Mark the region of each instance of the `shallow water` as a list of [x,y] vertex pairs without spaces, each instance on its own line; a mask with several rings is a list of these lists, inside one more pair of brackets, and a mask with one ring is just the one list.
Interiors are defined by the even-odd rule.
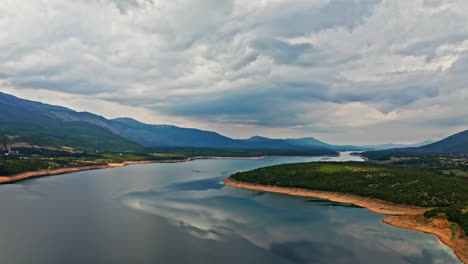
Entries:
[[136,165],[118,168],[81,172],[35,179],[14,184],[0,186],[0,263],[237,263],[422,263],[460,263],[451,250],[431,235],[397,228],[381,223],[384,216],[373,213],[365,209],[316,199],[297,197],[232,188],[219,181],[235,172],[284,163],[326,160],[361,160],[345,154],[338,158],[268,158],[256,160],[199,160],[185,163]]

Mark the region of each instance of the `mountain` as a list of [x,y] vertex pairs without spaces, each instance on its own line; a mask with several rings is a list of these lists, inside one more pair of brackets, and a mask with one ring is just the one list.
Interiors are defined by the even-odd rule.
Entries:
[[323,149],[325,148],[308,145],[292,144],[285,140],[279,140],[260,137],[254,137],[245,140],[233,139],[214,132],[190,128],[185,128],[169,125],[154,125],[146,124],[130,118],[118,118],[110,120],[88,112],[79,112],[63,107],[50,105],[22,99],[0,92],[0,135],[22,136],[30,140],[40,138],[42,143],[46,142],[49,147],[54,148],[66,146],[74,148],[116,151],[137,151],[142,150],[146,147],[193,147],[216,148],[260,148],[293,149],[303,148],[316,149]]
[[286,139],[290,144],[300,146],[305,146],[322,148],[340,151],[357,151],[364,150],[365,148],[357,146],[343,145],[333,145],[323,142],[311,137],[306,137],[308,138],[290,139]]
[[265,137],[257,136],[255,136],[250,138],[238,140],[238,141],[242,143],[246,146],[256,146],[260,148],[301,148],[305,146],[296,146],[291,144],[287,141],[283,139],[273,139]]
[[468,153],[468,130],[461,132],[448,137],[440,141],[420,147],[392,149],[393,151],[416,152],[430,152],[453,153]]
[[346,146],[334,145],[328,144],[311,137],[303,138],[274,139],[259,136],[255,136],[248,139],[245,139],[241,141],[255,144],[259,146],[265,147],[267,146],[275,148],[315,148],[332,150],[337,151],[357,151],[364,150],[364,148],[356,146]]
[[362,148],[376,150],[385,150],[397,148],[405,148],[418,147],[426,145],[433,143],[433,141],[432,141],[427,140],[422,142],[414,144],[396,144],[390,143],[378,145],[373,145],[361,146]]
[[370,145],[364,146],[342,145],[334,145],[323,142],[312,137],[300,138],[274,139],[258,136],[257,136],[242,140],[245,142],[254,143],[258,145],[268,146],[276,148],[303,148],[308,147],[324,149],[332,150],[337,151],[352,151],[375,150],[383,150],[396,148],[411,147],[417,147],[425,145],[432,143],[432,141],[426,141],[421,143],[408,145],[402,144],[394,144]]
[[65,150],[66,151],[70,151],[70,149],[67,149],[59,145],[55,145],[53,142],[46,140],[42,140],[39,138],[30,137],[15,135],[0,135],[0,150],[3,151],[8,152],[18,148],[32,148],[45,149],[57,151]]
[[226,137],[214,132],[189,128],[185,128],[169,125],[153,125],[145,124],[130,118],[119,118],[111,120],[109,124],[116,133],[133,141],[148,147],[175,147],[190,147],[229,148],[246,147],[242,142]]
[[21,136],[23,145],[27,145],[24,139],[29,139],[31,145],[39,146],[34,141],[40,141],[42,146],[48,146],[53,148],[62,147],[69,147],[79,149],[88,149],[120,151],[130,151],[143,150],[142,146],[138,144],[111,132],[105,128],[86,121],[86,118],[78,118],[78,116],[90,116],[105,123],[105,118],[86,113],[79,113],[63,107],[49,105],[31,101],[25,100],[0,92],[0,134],[5,135],[10,135]]

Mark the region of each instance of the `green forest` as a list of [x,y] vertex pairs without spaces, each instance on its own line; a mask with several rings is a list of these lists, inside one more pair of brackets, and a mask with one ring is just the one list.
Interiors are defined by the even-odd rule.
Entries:
[[245,182],[273,186],[301,188],[306,189],[339,192],[380,199],[400,204],[428,207],[435,207],[447,206],[468,201],[468,185],[465,178],[449,177],[441,175],[433,171],[416,168],[411,168],[368,162],[313,162],[281,165],[257,169],[232,175],[235,180]]

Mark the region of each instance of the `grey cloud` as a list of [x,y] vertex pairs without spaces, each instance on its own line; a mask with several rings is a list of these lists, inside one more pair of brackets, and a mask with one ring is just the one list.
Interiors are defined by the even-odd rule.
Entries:
[[11,77],[11,75],[7,73],[0,72],[0,79],[6,79],[10,77]]
[[401,49],[397,52],[404,55],[427,56],[428,60],[432,59],[437,56],[436,53],[436,49],[445,44],[454,44],[459,43],[468,39],[468,34],[456,34],[442,37],[435,39],[425,40],[412,44],[407,47]]
[[435,8],[433,7],[438,7],[447,1],[443,0],[424,0],[423,2],[423,6],[426,7]]
[[97,93],[95,92],[99,92],[110,91],[104,86],[98,84],[100,83],[85,81],[87,80],[80,80],[64,79],[60,80],[42,79],[32,79],[28,80],[22,79],[24,80],[13,81],[11,84],[17,87],[23,87],[35,89],[46,89],[59,91],[63,91],[65,89],[62,87],[67,87],[67,92],[79,94],[92,95]]
[[[466,73],[468,72],[468,52],[466,52],[460,56],[451,66],[448,70],[449,73],[456,75],[464,75],[464,77],[466,77]],[[464,78],[465,82],[467,80]]]
[[240,59],[234,63],[231,67],[232,70],[239,70],[253,62],[257,60],[259,55],[256,53],[252,54],[249,54]]
[[278,12],[284,11],[277,16],[269,18],[266,22],[262,23],[262,27],[271,35],[277,36],[290,37],[306,35],[316,31],[337,27],[344,27],[352,29],[360,25],[365,21],[365,17],[369,16],[375,7],[382,0],[357,0],[339,1],[331,1],[323,7],[319,8],[309,4],[299,3],[294,3],[288,4],[292,6],[296,5],[298,7],[294,9],[286,7],[282,10],[278,10]]
[[395,107],[408,105],[414,102],[423,98],[430,97],[436,97],[439,93],[437,87],[422,87],[414,86],[404,87],[400,87],[393,89],[388,89],[385,91],[379,90],[378,87],[367,87],[364,85],[359,88],[359,84],[355,84],[357,88],[353,91],[346,92],[342,94],[334,94],[330,99],[337,103],[354,102],[386,102],[390,104]]
[[295,104],[308,103],[314,103],[318,105],[322,103],[334,103],[339,104],[351,102],[356,102],[379,103],[388,102],[381,110],[388,112],[393,110],[398,107],[405,106],[426,97],[436,97],[439,90],[435,87],[405,87],[397,89],[389,89],[383,92],[375,87],[359,87],[359,84],[355,84],[355,90],[347,92],[334,92],[331,88],[319,83],[314,83],[288,82],[290,83],[274,84],[260,88],[250,89],[214,97],[205,97],[189,102],[180,102],[176,104],[170,104],[166,110],[171,114],[197,117],[201,117],[209,119],[219,115],[227,116],[232,115],[238,121],[242,115],[246,115],[242,118],[250,121],[249,117],[256,117],[256,123],[259,125],[280,126],[291,125],[306,125],[307,121],[299,119],[300,113],[300,107],[296,107]]
[[137,0],[112,0],[112,3],[119,9],[122,14],[125,14],[129,9],[138,7],[140,5]]
[[456,127],[464,124],[468,124],[468,115],[467,117],[464,113],[460,113],[457,115],[449,117],[437,118],[435,118],[430,120],[418,121],[417,123],[425,127],[446,127],[444,128],[451,127]]
[[[293,83],[271,84],[231,93],[219,96],[195,98],[189,102],[182,102],[171,104],[164,110],[173,115],[180,115],[209,120],[217,120],[223,122],[232,122],[270,126],[304,125],[304,121],[299,118],[295,104],[305,101],[318,103],[328,97],[326,87],[318,83],[298,83]],[[217,119],[217,116],[222,116],[222,119]]]
[[278,40],[274,39],[259,39],[252,42],[252,46],[258,50],[259,54],[271,56],[277,63],[284,64],[298,64],[298,60],[301,55],[312,50],[314,48],[309,44],[304,43],[300,44],[289,44],[283,41]]

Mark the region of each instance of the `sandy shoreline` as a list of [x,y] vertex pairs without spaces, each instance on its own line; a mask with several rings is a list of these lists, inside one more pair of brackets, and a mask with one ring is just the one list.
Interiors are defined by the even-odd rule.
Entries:
[[207,156],[200,156],[183,159],[173,160],[156,160],[134,161],[127,161],[120,163],[110,163],[106,165],[97,165],[78,167],[65,168],[48,170],[46,169],[42,170],[30,171],[23,172],[16,174],[8,176],[0,176],[0,184],[4,184],[17,182],[32,178],[47,176],[58,175],[68,173],[91,170],[120,167],[137,164],[162,163],[172,163],[187,162],[195,160],[204,159],[254,159],[277,158],[282,158],[287,157],[291,158],[296,157],[296,158],[301,157],[307,158],[316,157],[336,157],[336,155],[327,155],[323,156],[270,156],[248,157],[229,157]]
[[429,220],[423,217],[423,213],[431,208],[424,208],[401,205],[387,202],[380,200],[352,195],[323,191],[317,191],[293,188],[287,188],[272,186],[268,186],[239,182],[231,178],[227,178],[223,180],[226,185],[239,188],[292,195],[307,197],[319,198],[341,203],[352,204],[366,208],[371,211],[378,213],[393,216],[382,220],[386,223],[398,227],[432,234],[437,236],[441,242],[453,249],[458,258],[464,263],[468,264],[468,238],[461,237],[462,231],[460,227],[454,237],[450,227],[451,223],[444,219],[433,219]]
[[222,181],[227,185],[234,187],[255,190],[278,193],[298,196],[318,198],[329,200],[334,202],[352,204],[366,208],[377,213],[391,215],[414,215],[421,214],[428,210],[428,208],[423,208],[400,205],[382,201],[380,200],[352,195],[343,194],[334,192],[320,191],[316,191],[294,188],[288,188],[272,186],[268,186],[239,182],[231,178],[227,178]]
[[120,163],[110,163],[106,165],[98,165],[78,167],[65,168],[48,170],[41,170],[22,172],[14,175],[8,176],[0,176],[0,184],[12,183],[32,178],[38,177],[49,176],[81,171],[101,169],[110,168],[121,167],[129,165],[137,164],[160,163],[171,163],[176,162],[191,161],[188,159],[184,160],[170,160],[148,161],[128,161]]

